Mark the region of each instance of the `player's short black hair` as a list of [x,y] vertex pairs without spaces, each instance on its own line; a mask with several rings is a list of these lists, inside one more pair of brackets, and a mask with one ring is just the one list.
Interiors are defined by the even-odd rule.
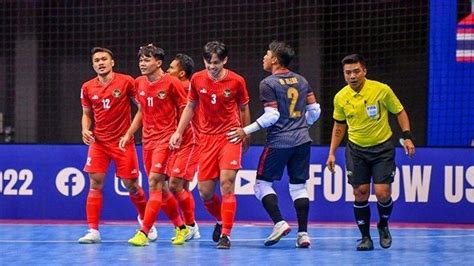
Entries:
[[228,50],[223,42],[217,41],[210,41],[204,46],[203,53],[203,58],[208,62],[210,62],[213,54],[216,54],[221,61],[225,59],[226,58],[228,54]]
[[360,54],[352,54],[345,56],[341,61],[341,63],[343,66],[347,64],[355,64],[360,63],[365,69],[366,65],[366,61],[365,57]]
[[165,52],[162,48],[158,47],[151,43],[149,44],[139,47],[138,58],[142,57],[140,56],[153,57],[158,60],[162,60],[163,61],[165,57]]
[[294,49],[289,45],[284,42],[278,41],[273,41],[269,44],[268,48],[278,60],[279,64],[285,67],[287,67],[290,63],[294,57],[295,53]]
[[93,55],[99,52],[103,52],[108,53],[111,57],[113,60],[114,58],[113,52],[110,49],[102,47],[93,47],[91,50],[91,57],[95,56]]
[[194,71],[194,62],[192,58],[186,54],[178,53],[175,57],[175,59],[178,63],[182,70],[183,69],[185,71],[186,75],[187,78],[190,79]]

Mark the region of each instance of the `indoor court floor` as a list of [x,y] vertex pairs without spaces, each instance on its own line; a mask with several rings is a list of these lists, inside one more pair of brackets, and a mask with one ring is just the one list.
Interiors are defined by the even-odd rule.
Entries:
[[296,225],[292,224],[293,231],[273,247],[264,247],[263,241],[273,228],[269,225],[237,223],[232,232],[232,247],[228,250],[217,250],[211,238],[214,224],[200,224],[201,239],[188,241],[184,246],[173,246],[170,241],[173,231],[169,224],[158,224],[158,240],[145,247],[135,247],[128,244],[127,239],[133,236],[138,225],[130,223],[104,223],[101,227],[102,244],[77,244],[76,240],[83,235],[87,228],[82,224],[26,224],[10,222],[0,223],[0,265],[215,265],[363,265],[473,265],[474,259],[474,227],[470,226],[457,227],[453,226],[421,226],[391,225],[393,244],[390,249],[382,249],[378,243],[378,234],[374,226],[371,231],[375,249],[368,252],[356,252],[355,247],[359,238],[359,233],[355,225],[343,224],[311,224],[309,230],[313,246],[308,249],[295,249]]

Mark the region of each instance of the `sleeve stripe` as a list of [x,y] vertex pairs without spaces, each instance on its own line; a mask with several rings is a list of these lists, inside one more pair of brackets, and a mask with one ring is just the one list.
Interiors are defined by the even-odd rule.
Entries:
[[269,107],[278,108],[278,105],[276,101],[274,101],[270,102],[264,103],[264,107]]
[[334,121],[341,124],[346,124],[346,120],[338,120],[333,118]]

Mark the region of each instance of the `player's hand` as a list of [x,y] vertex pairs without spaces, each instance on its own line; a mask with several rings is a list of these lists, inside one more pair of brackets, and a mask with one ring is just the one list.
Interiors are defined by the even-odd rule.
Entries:
[[82,133],[82,138],[83,142],[87,145],[89,145],[95,142],[95,138],[92,131],[88,130],[83,130]]
[[405,154],[410,158],[412,158],[414,156],[415,152],[415,147],[411,139],[406,139],[403,141],[403,145],[405,152]]
[[245,140],[247,137],[246,133],[244,132],[242,128],[238,127],[239,128],[231,128],[229,132],[225,135],[227,135],[227,140],[232,143],[237,144]]
[[125,135],[120,138],[119,145],[119,149],[124,152],[125,152],[125,147],[128,143],[132,137],[132,135],[128,133],[125,134]]
[[169,148],[172,150],[179,149],[180,146],[182,141],[182,135],[177,132],[174,132],[170,139],[169,144]]
[[329,171],[332,171],[330,172],[335,173],[335,156],[333,155],[329,155],[327,160],[326,165]]

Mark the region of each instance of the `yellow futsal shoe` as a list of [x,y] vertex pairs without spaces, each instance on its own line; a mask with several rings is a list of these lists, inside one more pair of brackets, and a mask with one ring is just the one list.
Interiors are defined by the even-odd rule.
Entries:
[[187,227],[183,229],[181,229],[178,227],[176,227],[175,232],[175,236],[173,240],[172,239],[172,244],[175,245],[182,245],[185,243],[186,237],[189,233],[189,229]]
[[142,231],[138,230],[134,237],[128,240],[128,243],[135,246],[146,246],[149,244],[148,237]]

